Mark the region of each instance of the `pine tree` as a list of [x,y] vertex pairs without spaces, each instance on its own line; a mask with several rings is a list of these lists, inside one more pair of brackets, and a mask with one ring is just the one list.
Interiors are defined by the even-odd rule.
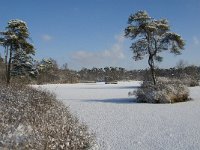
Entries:
[[[0,32],[0,33],[2,36],[0,40],[1,45],[5,48],[5,59],[4,59],[6,67],[6,80],[9,85],[12,73],[12,72],[16,72],[16,69],[18,68],[19,70],[17,71],[18,72],[23,69],[22,64],[22,59],[24,62],[23,58],[28,57],[30,57],[35,54],[35,50],[33,45],[28,42],[29,36],[29,34],[27,26],[25,22],[20,20],[11,20],[8,22],[8,26],[6,27],[6,31]],[[21,68],[18,67],[21,65]]]
[[129,38],[133,40],[133,42],[130,48],[132,49],[134,56],[132,57],[136,60],[140,60],[143,59],[146,54],[148,57],[148,63],[150,67],[152,78],[154,85],[156,85],[155,63],[155,61],[161,62],[163,58],[158,53],[168,50],[172,53],[176,54],[180,54],[183,49],[185,44],[183,40],[180,35],[178,35],[175,33],[170,32],[170,27],[167,20],[165,19],[156,20],[156,19],[150,17],[146,11],[138,11],[138,12],[130,16],[128,20],[128,26],[125,30],[125,37]]

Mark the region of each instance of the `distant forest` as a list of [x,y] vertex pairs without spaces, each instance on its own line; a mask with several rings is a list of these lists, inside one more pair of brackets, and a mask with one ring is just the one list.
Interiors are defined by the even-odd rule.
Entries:
[[[40,68],[38,70],[39,73],[35,76],[30,76],[25,75],[15,76],[12,77],[12,80],[16,80],[22,82],[33,83],[37,84],[54,83],[68,83],[91,82],[109,82],[127,80],[138,80],[142,81],[145,79],[147,79],[150,74],[149,69],[131,70],[126,70],[125,68],[119,67],[109,67],[99,68],[93,67],[92,69],[84,68],[78,71],[76,70],[69,69],[67,64],[65,64],[61,67],[58,66],[57,62],[53,59],[47,59],[45,62],[43,59],[43,61],[35,63],[36,68]],[[175,67],[167,69],[156,69],[157,76],[184,79],[190,79],[199,80],[200,78],[200,66],[196,66],[192,65],[188,66],[183,64],[180,64]],[[4,58],[0,58],[0,73],[1,81],[5,81],[5,65],[3,59]]]

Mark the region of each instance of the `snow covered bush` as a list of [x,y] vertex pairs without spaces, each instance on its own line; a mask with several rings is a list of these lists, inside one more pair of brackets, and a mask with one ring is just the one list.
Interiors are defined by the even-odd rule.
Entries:
[[185,74],[184,74],[180,76],[180,80],[184,83],[183,84],[190,87],[199,86],[199,81],[197,77]]
[[156,85],[149,81],[143,81],[142,85],[141,86],[135,93],[136,97],[138,102],[155,103],[168,103],[183,102],[188,100],[189,92],[188,88],[184,85],[183,85],[181,81],[179,80],[164,78],[158,78],[157,83]]
[[78,119],[71,114],[66,106],[61,102],[56,100],[54,95],[48,92],[34,89],[30,87],[24,86],[14,85],[8,86],[0,85],[0,145],[0,149],[38,149],[36,150],[45,149],[54,149],[75,150],[88,149],[92,148],[95,143],[94,135],[89,132],[86,125],[79,123]]

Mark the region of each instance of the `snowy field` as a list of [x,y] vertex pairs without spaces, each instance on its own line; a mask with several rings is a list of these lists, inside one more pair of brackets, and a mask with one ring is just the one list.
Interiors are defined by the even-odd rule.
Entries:
[[58,99],[63,101],[66,105],[70,106],[71,111],[79,117],[81,121],[85,121],[91,130],[96,133],[98,144],[100,150],[200,150],[200,87],[196,87],[190,88],[190,96],[193,100],[188,102],[173,104],[154,104],[134,103],[134,96],[130,97],[128,96],[128,92],[132,92],[141,84],[136,81],[129,82],[120,82],[115,85],[110,85],[102,83],[80,84],[65,84],[43,85],[38,87],[49,90],[55,93]]

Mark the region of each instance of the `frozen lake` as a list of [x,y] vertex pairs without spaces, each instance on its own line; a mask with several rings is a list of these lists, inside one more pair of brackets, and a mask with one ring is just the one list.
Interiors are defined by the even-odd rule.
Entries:
[[96,133],[98,144],[100,150],[195,150],[200,149],[200,87],[196,87],[190,88],[190,97],[194,99],[188,102],[173,104],[152,104],[134,103],[134,96],[129,97],[128,93],[136,89],[141,83],[137,81],[132,81],[130,82],[119,82],[118,84],[90,83],[68,84],[53,84],[38,86],[44,89],[54,92],[59,100],[61,100],[68,106],[69,106],[72,112],[77,115],[80,120],[85,122],[89,127],[89,129]]

